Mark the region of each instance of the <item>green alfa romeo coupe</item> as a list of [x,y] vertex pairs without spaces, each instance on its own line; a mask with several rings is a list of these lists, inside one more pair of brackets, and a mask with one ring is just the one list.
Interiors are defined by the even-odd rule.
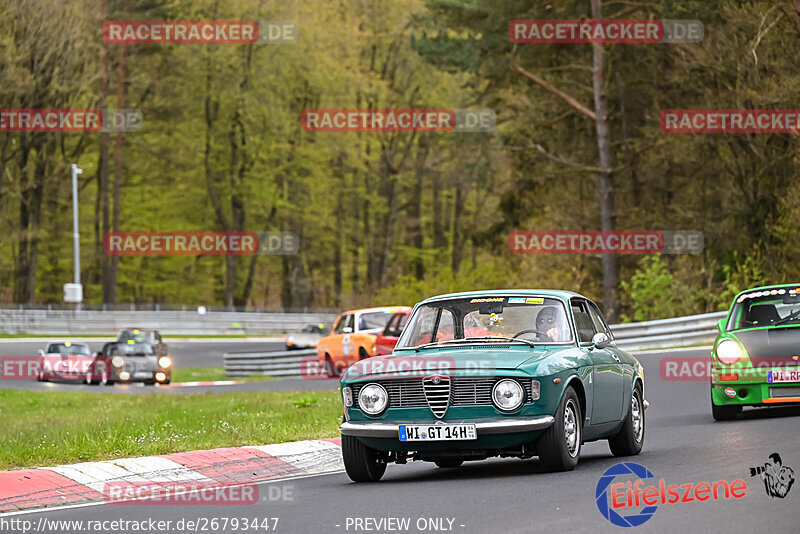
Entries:
[[547,471],[571,470],[576,466],[583,442],[607,439],[614,456],[637,455],[643,447],[645,426],[644,376],[642,366],[635,358],[616,347],[613,335],[595,303],[574,292],[546,290],[496,290],[443,295],[427,299],[415,307],[392,355],[362,360],[348,369],[340,384],[345,416],[341,426],[343,459],[349,477],[356,482],[379,481],[389,462],[404,464],[410,459],[434,462],[439,468],[457,467],[467,460],[480,460],[495,456],[529,458],[537,455]]
[[800,403],[800,284],[792,284],[752,288],[736,296],[727,316],[718,322],[719,331],[712,354],[711,379],[711,405],[713,418],[717,420],[735,419],[744,406],[769,406]]

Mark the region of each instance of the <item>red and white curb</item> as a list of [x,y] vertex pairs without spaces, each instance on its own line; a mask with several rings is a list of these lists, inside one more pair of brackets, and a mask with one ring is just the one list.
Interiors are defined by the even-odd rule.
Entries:
[[0,513],[47,507],[104,501],[104,489],[107,484],[128,483],[168,487],[180,482],[201,483],[205,486],[219,487],[288,479],[343,470],[340,438],[301,441],[269,445],[226,448],[104,461],[0,472]]

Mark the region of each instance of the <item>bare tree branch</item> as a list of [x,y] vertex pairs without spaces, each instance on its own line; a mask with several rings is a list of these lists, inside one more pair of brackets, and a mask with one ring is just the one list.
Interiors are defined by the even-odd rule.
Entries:
[[591,110],[570,96],[544,80],[540,77],[534,74],[529,72],[514,62],[513,66],[515,70],[552,94],[560,98],[584,115],[593,120],[595,120],[595,113]]

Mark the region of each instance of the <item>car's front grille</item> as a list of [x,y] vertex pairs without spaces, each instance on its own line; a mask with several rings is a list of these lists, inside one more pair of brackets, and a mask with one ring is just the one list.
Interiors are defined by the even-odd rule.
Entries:
[[771,398],[798,397],[800,397],[800,387],[769,387],[769,393]]
[[450,404],[451,388],[451,380],[449,376],[444,376],[438,375],[426,377],[422,379],[423,388],[428,405],[434,415],[438,418],[442,418],[445,414]]
[[[471,405],[492,405],[491,393],[494,386],[501,377],[451,377],[450,382],[448,402],[450,406]],[[423,407],[429,406],[423,386],[422,379],[416,379],[390,380],[376,381],[386,389],[390,408]],[[523,387],[526,393],[525,403],[532,402],[532,381],[528,379],[517,379]],[[360,390],[367,382],[352,385],[354,399],[357,405],[358,394]]]

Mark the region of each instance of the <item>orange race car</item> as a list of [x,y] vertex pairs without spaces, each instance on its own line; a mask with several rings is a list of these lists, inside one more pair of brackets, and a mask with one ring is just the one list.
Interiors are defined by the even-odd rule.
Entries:
[[398,312],[409,312],[412,308],[403,306],[382,307],[353,310],[342,313],[336,320],[331,333],[320,340],[317,345],[317,352],[320,364],[325,369],[328,376],[338,376],[351,365],[358,361],[375,355],[375,341],[393,315]]

